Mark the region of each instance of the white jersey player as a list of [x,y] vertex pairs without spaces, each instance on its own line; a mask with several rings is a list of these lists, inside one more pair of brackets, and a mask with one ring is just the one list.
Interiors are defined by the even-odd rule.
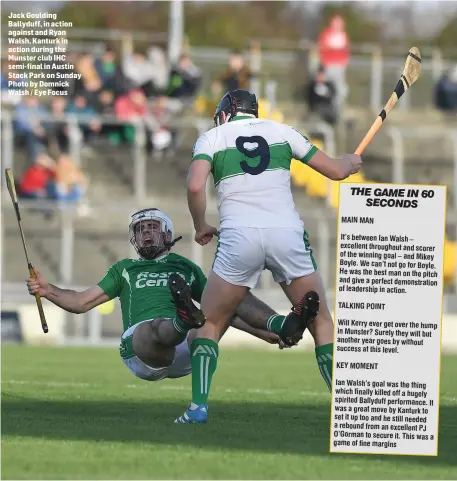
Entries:
[[[307,325],[302,325],[298,334],[280,324],[270,323],[269,328],[289,344],[299,340],[307,326],[315,340],[317,361],[323,377],[331,390],[333,339],[333,322],[326,302],[324,287],[312,254],[307,232],[294,204],[290,184],[290,167],[292,159],[297,159],[332,180],[341,180],[359,171],[362,163],[360,156],[351,154],[345,155],[340,159],[333,159],[318,149],[301,133],[289,126],[270,120],[258,118],[258,105],[255,95],[245,90],[236,90],[226,94],[217,107],[214,118],[216,127],[200,136],[194,146],[191,165],[187,182],[189,207],[196,231],[195,240],[202,245],[207,244],[218,232],[216,228],[207,224],[205,217],[206,204],[205,189],[208,176],[212,173],[216,189],[220,220],[219,239],[214,262],[202,298],[201,306],[207,322],[198,332],[198,342],[210,347],[217,343],[228,321],[248,290],[255,287],[263,270],[267,269],[281,286],[297,312],[307,309],[309,313]],[[185,416],[187,422],[205,422],[207,414],[207,392],[203,403],[197,384],[193,382],[193,401]]]

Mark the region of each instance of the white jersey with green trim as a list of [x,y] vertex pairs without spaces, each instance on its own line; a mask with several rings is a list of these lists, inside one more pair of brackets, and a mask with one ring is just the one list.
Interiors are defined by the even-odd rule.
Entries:
[[192,161],[202,159],[210,162],[216,191],[221,227],[281,227],[302,228],[303,224],[295,208],[290,185],[290,165],[293,158],[307,163],[317,150],[306,137],[292,127],[270,120],[238,115],[229,122],[208,131],[200,136],[194,146],[192,157]]

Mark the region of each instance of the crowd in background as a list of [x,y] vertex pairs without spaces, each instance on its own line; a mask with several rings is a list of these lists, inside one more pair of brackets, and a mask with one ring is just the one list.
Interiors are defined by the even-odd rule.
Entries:
[[[346,71],[350,58],[350,40],[346,32],[344,19],[340,15],[336,15],[330,19],[329,25],[319,34],[318,42],[320,65],[312,75],[305,88],[303,95],[308,106],[308,111],[315,114],[319,118],[332,125],[336,124],[340,118],[343,105],[348,93],[348,88],[346,80]],[[433,93],[433,104],[436,109],[444,114],[453,117],[457,116],[457,65],[444,71],[441,77],[434,86]]]
[[[178,133],[172,125],[172,119],[191,107],[202,84],[202,73],[188,54],[183,53],[175,64],[169,65],[163,50],[154,46],[145,51],[135,51],[121,60],[112,48],[107,47],[101,56],[96,57],[89,53],[75,55],[68,60],[75,65],[74,72],[81,74],[81,78],[70,82],[69,86],[60,88],[68,94],[44,100],[36,96],[12,96],[5,93],[8,88],[7,72],[10,61],[3,61],[1,82],[2,104],[10,103],[10,107],[14,112],[14,126],[15,142],[26,149],[29,162],[18,181],[19,193],[22,197],[51,199],[64,202],[77,202],[84,196],[88,183],[87,177],[71,158],[71,133],[63,115],[73,114],[77,117],[78,133],[87,150],[92,143],[103,141],[115,145],[134,142],[134,123],[141,122],[146,132],[146,148],[149,153],[168,151],[172,154],[177,145]],[[319,65],[309,76],[299,95],[306,102],[310,116],[333,125],[339,121],[347,94],[346,71],[350,58],[350,40],[346,31],[344,19],[336,14],[318,37]],[[254,74],[240,51],[232,51],[227,67],[213,79],[211,95],[219,99],[224,92],[238,88],[248,89]],[[457,113],[457,67],[452,71],[446,72],[435,86],[434,101],[436,108],[447,113]]]
[[89,53],[79,54],[68,60],[75,65],[74,73],[81,74],[81,78],[70,82],[69,86],[54,90],[66,90],[67,95],[54,96],[50,98],[34,96],[16,96],[7,94],[8,86],[7,74],[9,61],[3,63],[1,83],[3,107],[9,103],[14,115],[13,127],[16,145],[24,147],[27,153],[28,165],[17,181],[19,195],[23,197],[71,202],[79,201],[83,197],[87,187],[87,178],[78,166],[71,160],[71,133],[66,118],[70,114],[75,116],[78,134],[86,147],[98,142],[107,142],[113,145],[133,142],[134,131],[133,124],[141,122],[146,133],[146,147],[148,152],[173,149],[175,137],[170,121],[173,115],[178,115],[191,105],[201,84],[201,73],[188,55],[183,53],[175,64],[169,67],[164,54],[160,48],[153,47],[145,52],[135,51],[120,62],[115,51],[107,46],[102,56],[96,57]]
[[[146,150],[150,153],[168,151],[173,152],[176,146],[177,131],[172,125],[173,118],[192,106],[201,85],[202,77],[201,72],[188,54],[183,53],[174,65],[169,66],[163,51],[154,46],[145,52],[136,51],[120,61],[115,51],[108,47],[100,58],[88,53],[76,55],[68,60],[75,65],[74,73],[81,74],[81,78],[70,82],[65,95],[54,96],[50,98],[34,96],[13,96],[7,94],[8,86],[7,76],[9,62],[4,62],[2,72],[2,105],[9,103],[14,113],[14,135],[16,144],[27,151],[28,165],[17,181],[19,195],[24,198],[54,200],[62,202],[79,202],[84,196],[88,184],[87,177],[71,158],[71,136],[76,133],[70,131],[66,118],[70,114],[74,115],[78,128],[77,132],[86,153],[91,153],[90,145],[105,142],[115,145],[134,142],[135,124],[141,122],[146,133]],[[214,78],[212,93],[216,96],[236,88],[248,88],[253,74],[239,51],[233,51],[229,59],[227,68]]]

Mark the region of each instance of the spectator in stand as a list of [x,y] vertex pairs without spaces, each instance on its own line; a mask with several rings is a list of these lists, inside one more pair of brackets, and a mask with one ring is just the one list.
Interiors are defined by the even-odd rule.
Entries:
[[[155,150],[162,150],[170,144],[171,139],[171,135],[166,125],[169,120],[167,106],[167,98],[162,96],[155,99],[150,110],[148,100],[141,89],[134,89],[127,94],[118,98],[115,103],[115,110],[117,119],[132,124],[141,121],[147,133],[147,150],[149,153]],[[131,138],[133,134],[126,134]]]
[[64,111],[68,114],[72,114],[77,116],[77,121],[84,138],[85,143],[86,142],[90,141],[93,136],[101,131],[101,123],[96,119],[97,113],[94,107],[88,103],[87,98],[83,95],[77,94],[71,103],[67,107]]
[[88,183],[86,177],[81,170],[71,159],[67,154],[62,154],[58,160],[55,169],[55,175],[49,179],[46,189],[48,198],[59,202],[70,203],[79,203],[83,198],[86,192]]
[[146,96],[152,95],[155,91],[155,89],[152,80],[154,77],[154,72],[153,65],[148,60],[146,56],[143,52],[137,51],[127,57],[123,63],[123,72],[126,77],[136,89],[141,89]]
[[175,147],[177,134],[177,130],[171,126],[171,122],[173,113],[176,113],[176,106],[172,106],[173,102],[169,97],[162,96],[155,99],[151,108],[151,113],[155,121],[155,127],[151,137],[151,142],[150,149],[156,152],[163,152],[170,149],[170,152],[175,152]]
[[148,104],[147,99],[144,93],[141,89],[133,89],[126,94],[119,97],[115,102],[114,109],[117,118],[122,121],[129,122],[144,118],[148,112]]
[[127,93],[117,98],[114,105],[115,115],[118,120],[126,123],[123,129],[124,136],[129,143],[133,142],[134,132],[132,125],[141,120],[146,125],[146,120],[148,113],[148,101],[143,90],[136,88],[138,89],[133,89]]
[[167,59],[163,49],[153,46],[149,48],[147,53],[149,62],[154,66],[154,72],[153,83],[155,87],[157,95],[162,95],[166,93],[167,88],[169,84],[169,67]]
[[99,94],[97,100],[96,108],[100,115],[115,116],[114,104],[115,98],[113,91],[107,89],[103,89]]
[[58,147],[59,153],[68,153],[69,149],[69,135],[67,123],[65,119],[65,111],[67,104],[67,98],[63,96],[54,96],[51,101],[51,113],[52,121],[49,126],[49,135],[50,141],[55,141]]
[[102,84],[96,69],[94,65],[94,58],[89,54],[85,53],[80,55],[77,60],[75,64],[75,72],[81,74],[82,76],[80,80],[75,80],[72,91],[73,91],[73,95],[78,95],[82,93],[91,92],[95,90],[99,90],[101,88]]
[[34,164],[28,167],[22,174],[19,180],[18,187],[18,194],[20,198],[33,199],[47,199],[47,187],[49,182],[54,178],[56,166],[52,159],[43,157],[37,160]]
[[179,59],[176,65],[172,67],[170,74],[170,82],[168,88],[168,97],[186,99],[193,98],[196,94],[201,84],[201,72],[199,68],[197,68],[188,54],[182,54]]
[[110,91],[114,92],[115,95],[120,95],[129,90],[132,86],[127,80],[122,72],[122,70],[118,64],[115,51],[110,47],[106,47],[105,51],[102,57],[95,60],[94,66],[101,81],[101,90]]
[[114,51],[111,47],[106,47],[106,48],[101,58],[97,58],[94,63],[95,69],[102,83],[102,87],[105,88],[108,82],[112,82],[115,77],[117,65],[116,64],[116,55]]
[[440,79],[438,81],[434,88],[434,104],[437,109],[447,115],[452,115],[457,114],[457,65],[454,69],[444,72]]
[[319,36],[318,43],[320,64],[325,67],[328,79],[334,82],[336,89],[336,104],[339,111],[347,94],[346,75],[346,70],[350,57],[350,41],[345,29],[345,23],[342,15],[334,15],[331,19],[328,27],[323,30]]
[[26,96],[20,104],[16,106],[14,113],[14,130],[17,135],[24,140],[26,145],[28,154],[30,161],[35,162],[40,159],[43,163],[49,161],[48,157],[47,145],[48,141],[46,127],[45,118],[48,114],[46,108],[41,104],[37,96]]
[[213,93],[216,95],[220,95],[223,90],[225,92],[237,89],[249,89],[249,84],[252,77],[252,73],[249,67],[245,65],[245,61],[240,51],[235,49],[230,56],[228,68],[217,76],[215,81],[213,84]]
[[[114,119],[116,115],[115,110],[115,99],[114,92],[110,90],[105,89],[100,92],[97,101],[96,108],[99,115],[106,117],[110,117]],[[116,145],[120,143],[123,137],[123,130],[121,125],[113,121],[103,120],[102,123],[101,135],[107,136],[111,143]]]
[[84,96],[87,100],[88,104],[95,108],[97,103],[99,94],[102,89],[102,82],[97,78],[92,78],[83,81],[81,89],[78,94]]
[[134,88],[138,88],[142,90],[147,98],[151,98],[161,94],[166,89],[168,80],[168,70],[163,52],[160,49],[152,48],[148,51],[148,55],[138,51],[127,57],[123,64],[123,72],[125,76],[132,84]]
[[325,68],[320,66],[314,77],[308,84],[306,88],[306,99],[308,106],[310,112],[319,116],[324,121],[332,125],[333,125],[337,122],[339,113],[335,104],[336,90],[334,83],[326,78]]

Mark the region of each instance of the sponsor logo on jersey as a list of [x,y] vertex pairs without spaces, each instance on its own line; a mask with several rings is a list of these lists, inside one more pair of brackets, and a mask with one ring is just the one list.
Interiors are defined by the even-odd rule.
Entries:
[[174,272],[142,272],[138,274],[136,279],[135,286],[138,290],[147,287],[166,287],[168,284],[168,279],[170,275],[175,273],[179,275],[190,285],[194,282],[195,276],[192,274],[188,283],[185,277],[182,273],[173,271]]

